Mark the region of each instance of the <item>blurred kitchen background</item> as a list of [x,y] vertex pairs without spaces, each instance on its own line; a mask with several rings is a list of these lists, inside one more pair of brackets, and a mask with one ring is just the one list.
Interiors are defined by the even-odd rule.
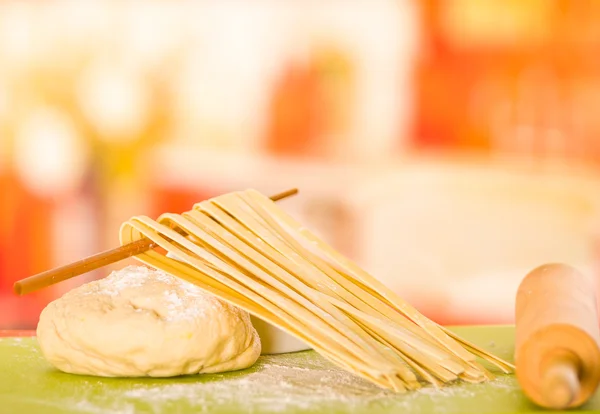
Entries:
[[591,0],[301,1],[260,0],[190,1],[0,1],[0,329],[34,329],[41,308],[72,287],[107,274],[109,267],[21,298],[11,293],[14,281],[118,245],[119,224],[132,216],[188,211],[194,203],[220,193],[252,187],[269,194],[297,186],[301,193],[281,205],[439,323],[511,323],[516,287],[526,272],[545,262],[567,261],[598,280],[600,219],[600,2]]

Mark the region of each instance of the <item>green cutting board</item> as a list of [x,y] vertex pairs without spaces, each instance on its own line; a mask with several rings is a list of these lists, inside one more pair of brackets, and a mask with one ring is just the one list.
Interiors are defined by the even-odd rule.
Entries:
[[[57,413],[231,413],[242,412],[265,413],[394,413],[520,413],[540,411],[523,396],[513,375],[499,375],[494,382],[483,384],[456,384],[439,390],[429,387],[404,394],[397,394],[381,389],[334,366],[312,351],[273,356],[264,356],[250,369],[224,374],[191,376],[166,379],[117,379],[71,375],[54,370],[44,359],[40,352],[35,338],[0,338],[0,413],[52,414]],[[462,327],[453,329],[464,337],[504,358],[512,360],[514,333],[513,327]],[[600,411],[600,396],[596,395],[581,411]]]

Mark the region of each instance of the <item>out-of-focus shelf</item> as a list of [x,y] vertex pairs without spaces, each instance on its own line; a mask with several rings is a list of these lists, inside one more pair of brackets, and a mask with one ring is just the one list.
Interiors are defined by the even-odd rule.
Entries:
[[160,186],[188,188],[209,185],[217,180],[219,186],[240,189],[265,185],[265,177],[268,177],[269,190],[298,186],[305,194],[327,194],[333,196],[343,196],[351,200],[363,200],[367,197],[375,197],[379,194],[393,193],[399,179],[409,179],[413,176],[446,176],[450,179],[507,181],[512,180],[527,180],[531,183],[550,188],[571,188],[575,191],[596,191],[600,184],[600,166],[578,162],[569,162],[559,158],[554,159],[534,160],[529,157],[505,155],[485,156],[466,152],[406,154],[375,161],[320,160],[316,159],[287,157],[258,152],[244,152],[204,147],[190,144],[168,144],[154,147],[144,156],[145,164],[151,166],[151,181]]
[[375,187],[377,181],[390,176],[397,170],[397,166],[391,162],[378,163],[368,162],[327,161],[289,157],[282,157],[265,153],[239,152],[197,147],[192,145],[165,145],[153,149],[148,155],[147,165],[152,165],[152,179],[156,185],[178,188],[192,188],[202,186],[212,186],[216,183],[221,188],[239,189],[254,188],[260,191],[275,191],[292,187],[299,187],[303,196],[314,195],[333,197],[343,197],[349,200],[358,200],[375,195],[379,192],[385,192],[385,181]]

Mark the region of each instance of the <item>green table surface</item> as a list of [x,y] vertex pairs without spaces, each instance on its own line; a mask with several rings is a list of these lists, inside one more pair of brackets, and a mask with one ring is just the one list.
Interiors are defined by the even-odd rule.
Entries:
[[[165,379],[120,379],[70,375],[55,370],[46,362],[40,352],[35,338],[0,338],[0,413],[45,413],[229,413],[242,412],[265,413],[376,413],[519,413],[543,411],[532,404],[524,397],[513,375],[499,375],[493,382],[482,384],[457,383],[438,390],[430,387],[404,394],[397,394],[379,388],[336,367],[312,351],[261,357],[251,369],[222,374],[190,376]],[[514,346],[514,328],[509,326],[459,327],[453,329],[464,337],[506,359],[511,360]],[[597,395],[579,411],[585,412],[600,411],[600,395]]]

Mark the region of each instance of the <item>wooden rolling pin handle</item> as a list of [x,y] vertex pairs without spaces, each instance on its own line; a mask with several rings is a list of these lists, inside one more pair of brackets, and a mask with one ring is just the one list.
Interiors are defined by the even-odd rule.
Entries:
[[542,372],[542,390],[547,399],[549,405],[559,409],[563,409],[572,405],[581,391],[579,373],[580,375],[581,363],[579,358],[569,350],[562,349],[553,352],[543,363]]
[[517,294],[515,314],[516,329],[515,346],[515,360],[517,379],[526,396],[536,404],[545,408],[562,410],[577,407],[586,403],[595,392],[600,382],[600,335],[596,295],[596,287],[594,281],[570,266],[562,264],[548,264],[535,269],[524,278],[519,287]]

